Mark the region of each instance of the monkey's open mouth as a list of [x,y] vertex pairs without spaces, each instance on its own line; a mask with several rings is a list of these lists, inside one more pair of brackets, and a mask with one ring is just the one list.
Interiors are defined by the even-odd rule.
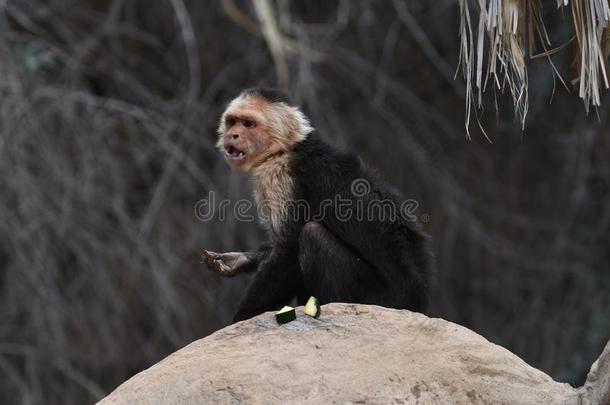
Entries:
[[232,146],[227,146],[225,149],[227,156],[232,160],[239,160],[244,158],[246,154],[242,151]]

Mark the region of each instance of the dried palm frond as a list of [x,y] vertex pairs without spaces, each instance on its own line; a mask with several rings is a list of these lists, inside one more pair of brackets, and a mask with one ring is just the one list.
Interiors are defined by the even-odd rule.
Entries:
[[[578,73],[577,81],[579,82],[579,95],[584,101],[587,113],[591,104],[596,107],[600,105],[600,89],[603,81],[604,88],[609,88],[607,70],[608,48],[607,40],[608,34],[608,23],[610,19],[610,8],[607,0],[571,0],[569,4],[571,9],[573,29],[575,33],[577,41],[573,65]],[[564,5],[569,1],[565,0]]]
[[[507,88],[514,100],[515,113],[524,123],[528,107],[527,73],[525,59],[525,35],[526,31],[525,16],[525,0],[491,0],[486,15],[486,24],[490,45],[488,59],[486,83],[490,78],[502,92]],[[477,78],[477,85],[480,85],[480,78]],[[482,54],[477,56],[481,58]]]
[[[545,57],[549,60],[553,71],[565,85],[550,56],[566,47],[572,40],[556,48],[552,48],[542,17],[542,4],[540,0],[459,0],[460,14],[460,57],[459,64],[467,85],[466,104],[466,127],[469,134],[470,117],[474,103],[478,109],[482,109],[482,95],[489,82],[502,92],[508,91],[513,99],[515,114],[523,126],[528,112],[528,82],[525,45],[529,44],[529,59]],[[608,88],[607,62],[610,51],[610,36],[608,24],[610,20],[610,11],[609,0],[557,0],[557,7],[570,6],[575,42],[575,54],[574,65],[578,73],[579,95],[584,101],[587,113],[590,105],[600,106],[600,90],[602,86]],[[479,17],[477,30],[473,32],[470,11],[472,3],[478,4]],[[538,54],[534,50],[541,47],[542,51]]]
[[[526,33],[533,31],[527,25],[542,23],[540,19],[534,19],[526,20],[527,0],[478,0],[479,16],[477,31],[473,33],[468,0],[459,0],[461,18],[460,29],[461,46],[460,51],[460,66],[467,85],[466,104],[466,128],[469,133],[470,116],[475,99],[473,95],[476,87],[476,105],[477,109],[482,109],[482,94],[490,81],[501,91],[508,90],[514,100],[515,113],[524,124],[528,108],[528,98],[527,75],[525,56],[525,45]],[[536,28],[536,32],[547,34],[542,25]],[[487,55],[487,61],[484,69],[485,52]],[[476,41],[476,52],[473,46]],[[487,50],[485,45],[487,37]]]
[[[465,121],[466,129],[469,135],[471,108],[473,101],[473,95],[472,97],[473,88],[472,83],[473,75],[472,68],[473,70],[474,51],[473,44],[474,38],[471,24],[470,11],[468,6],[465,0],[459,0],[460,14],[460,27],[459,31],[460,41],[460,49],[458,66],[461,66],[463,76],[466,83],[466,104]],[[476,77],[480,77],[478,71]]]

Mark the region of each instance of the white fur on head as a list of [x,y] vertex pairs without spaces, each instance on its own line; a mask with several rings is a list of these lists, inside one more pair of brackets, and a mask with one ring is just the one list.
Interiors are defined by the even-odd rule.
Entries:
[[270,136],[286,150],[290,149],[294,143],[300,142],[306,139],[308,134],[314,131],[308,118],[296,107],[291,106],[283,102],[270,102],[263,98],[252,95],[243,94],[231,101],[221,118],[217,131],[220,136],[216,146],[223,151],[222,137],[226,131],[225,119],[227,115],[234,114],[239,115],[240,111],[247,110],[250,115],[255,115],[256,120],[267,125],[270,130]]
[[290,106],[282,102],[275,102],[273,103],[267,103],[266,110],[266,114],[268,119],[267,124],[275,136],[285,138],[282,140],[277,140],[292,143],[300,142],[306,139],[308,135],[314,130],[306,116],[296,107]]

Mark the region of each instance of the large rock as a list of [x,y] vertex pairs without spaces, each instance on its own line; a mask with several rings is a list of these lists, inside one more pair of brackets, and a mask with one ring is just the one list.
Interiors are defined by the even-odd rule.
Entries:
[[609,341],[598,360],[593,365],[587,377],[586,383],[581,389],[583,400],[583,405],[595,405],[599,404],[610,405],[610,341]]
[[509,351],[458,325],[439,319],[432,319],[420,314],[365,305],[331,304],[323,307],[321,319],[313,319],[299,313],[297,321],[284,325],[277,325],[271,312],[246,321],[237,323],[189,345],[125,382],[98,404],[212,404],[360,403],[481,404],[488,403],[511,404],[576,404],[607,400],[609,387],[610,347],[605,352],[591,372],[594,376],[583,389],[577,390],[567,384],[555,382],[546,374],[531,367]]

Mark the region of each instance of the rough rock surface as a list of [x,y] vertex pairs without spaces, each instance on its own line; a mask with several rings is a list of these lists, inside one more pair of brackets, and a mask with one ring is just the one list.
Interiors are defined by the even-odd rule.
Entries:
[[581,389],[583,400],[583,405],[598,405],[596,404],[610,405],[610,341],[609,341],[598,360],[593,365],[589,373],[585,384]]
[[332,304],[323,306],[320,319],[308,318],[299,307],[297,320],[285,325],[277,325],[271,312],[230,326],[189,345],[125,382],[98,404],[226,404],[233,403],[256,404],[318,403],[425,404],[577,404],[607,399],[599,389],[608,389],[609,347],[605,349],[606,362],[600,360],[590,373],[596,374],[589,384],[578,390],[566,384],[555,382],[548,375],[531,367],[509,351],[456,324],[415,313],[365,305]]

